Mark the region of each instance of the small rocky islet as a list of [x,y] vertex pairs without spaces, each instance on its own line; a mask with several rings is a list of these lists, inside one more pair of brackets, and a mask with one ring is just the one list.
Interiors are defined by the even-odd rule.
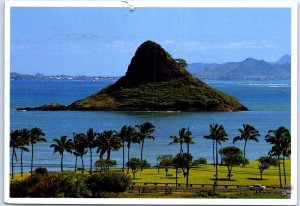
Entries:
[[37,107],[32,107],[19,108],[16,110],[37,111],[242,111],[249,110],[235,98],[208,86],[207,84],[198,79],[193,76],[166,51],[158,44],[152,41],[146,41],[140,45],[130,63],[126,74],[113,84],[86,98],[74,102],[67,106],[56,103],[52,103]]

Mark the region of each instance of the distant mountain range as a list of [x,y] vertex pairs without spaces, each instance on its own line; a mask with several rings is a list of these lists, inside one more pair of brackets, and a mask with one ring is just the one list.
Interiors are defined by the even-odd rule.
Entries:
[[204,63],[193,63],[188,65],[187,70],[193,75],[200,79],[223,80],[269,80],[290,79],[291,75],[291,55],[284,55],[277,61],[273,63],[267,62],[263,60],[258,60],[253,58],[249,58],[241,62],[230,62],[221,64],[211,63],[208,64]]
[[[262,60],[258,60],[253,58],[249,58],[241,62],[229,62],[220,64],[214,63],[192,63],[187,66],[187,70],[194,76],[202,80],[268,80],[283,80],[290,79],[291,75],[291,55],[284,55],[278,60],[272,63]],[[94,81],[101,80],[117,80],[121,77],[86,76],[56,75],[44,75],[40,73],[33,75],[26,74],[22,74],[15,72],[10,72],[10,79],[15,80],[90,80]]]
[[49,75],[49,76],[38,73],[34,75],[25,74],[21,74],[16,72],[11,72],[10,75],[10,79],[13,80],[90,80],[94,81],[103,80],[116,80],[120,77],[112,77],[94,76],[80,76],[62,75]]

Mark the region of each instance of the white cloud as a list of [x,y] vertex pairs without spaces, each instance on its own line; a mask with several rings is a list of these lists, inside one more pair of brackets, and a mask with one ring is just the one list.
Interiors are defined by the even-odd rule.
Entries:
[[[49,41],[45,41],[40,43],[22,44],[12,44],[11,49],[15,52],[25,52],[30,51],[30,53],[43,53],[68,54],[84,54],[95,53],[118,52],[134,52],[138,47],[140,42],[137,42],[118,40],[106,42],[100,40],[99,36],[90,34],[84,35],[75,35],[80,38],[70,38],[60,42],[56,41],[53,42]],[[169,51],[169,50],[173,50],[191,52],[196,52],[208,50],[225,50],[260,49],[268,49],[279,48],[274,43],[264,40],[256,42],[252,41],[234,41],[225,43],[205,42],[195,41],[177,42],[168,38],[167,40],[161,42],[162,47]],[[86,38],[89,41],[85,41]]]
[[248,49],[255,48],[253,49],[273,48],[277,48],[277,46],[275,44],[268,42],[264,40],[263,41],[257,42],[230,42],[228,46],[229,48],[236,49]]
[[167,47],[171,47],[176,50],[193,51],[216,50],[227,49],[267,49],[276,48],[278,47],[274,44],[270,42],[264,40],[264,41],[255,42],[245,41],[241,41],[222,43],[201,42],[195,41],[179,42],[177,43],[173,41],[169,40],[167,40],[162,44]]
[[176,43],[172,40],[166,40],[165,39],[164,44],[173,44]]

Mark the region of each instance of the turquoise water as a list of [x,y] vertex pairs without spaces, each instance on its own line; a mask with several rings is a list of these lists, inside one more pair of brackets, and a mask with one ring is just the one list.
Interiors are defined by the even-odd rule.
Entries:
[[[257,159],[260,155],[266,155],[271,147],[264,141],[264,137],[269,129],[275,129],[280,126],[284,126],[290,129],[291,120],[290,116],[291,112],[290,103],[291,90],[289,81],[209,81],[208,84],[217,89],[234,96],[250,109],[250,111],[240,112],[77,112],[69,111],[47,112],[34,111],[30,112],[16,111],[15,108],[29,106],[38,106],[52,102],[57,102],[63,104],[69,104],[77,100],[85,97],[112,83],[112,81],[25,81],[11,81],[11,129],[15,129],[35,127],[39,127],[46,133],[47,143],[40,143],[35,146],[35,167],[42,166],[46,167],[50,170],[59,170],[60,164],[60,158],[59,154],[53,154],[53,150],[49,148],[53,139],[65,135],[72,137],[72,133],[86,132],[87,128],[93,128],[98,131],[109,130],[119,130],[122,125],[136,125],[146,121],[152,122],[156,126],[156,130],[154,134],[155,140],[146,141],[144,151],[144,156],[152,165],[156,165],[156,156],[163,154],[175,154],[179,152],[179,145],[168,145],[170,135],[177,135],[179,129],[183,127],[189,127],[193,134],[196,143],[191,146],[190,150],[194,158],[206,157],[210,163],[212,160],[212,142],[203,138],[203,136],[209,133],[209,124],[215,123],[222,124],[229,135],[229,141],[221,145],[226,146],[232,144],[232,138],[239,134],[237,129],[242,127],[243,123],[251,124],[260,131],[261,135],[260,142],[248,142],[247,147],[246,156],[251,160]],[[73,168],[75,160],[74,156],[67,154],[64,160],[65,164],[65,168]],[[140,157],[140,144],[134,144],[131,149],[131,157]],[[118,164],[122,164],[122,150],[112,152],[111,158],[117,160]],[[30,153],[24,153],[24,160],[25,170],[29,170],[30,157]],[[85,157],[85,166],[89,165],[88,154]],[[93,161],[98,158],[94,148],[93,155]],[[242,149],[243,142],[239,142],[235,144]]]

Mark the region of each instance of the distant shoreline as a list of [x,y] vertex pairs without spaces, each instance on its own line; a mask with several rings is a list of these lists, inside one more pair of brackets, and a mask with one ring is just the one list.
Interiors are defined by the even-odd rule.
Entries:
[[34,75],[25,74],[21,74],[16,72],[11,72],[10,75],[10,80],[66,80],[70,81],[75,80],[81,81],[86,80],[96,81],[103,80],[117,80],[121,77],[119,76],[91,76],[81,75],[77,76],[67,75],[45,75],[38,73]]
[[[10,80],[14,80],[18,81],[22,80],[43,81],[98,81],[107,80],[116,81],[122,76],[113,76],[109,77],[101,76],[87,76],[83,75],[79,76],[65,75],[45,75],[37,74],[33,75],[16,73],[17,72],[11,72],[10,75]],[[280,79],[264,78],[254,78],[234,79],[236,78],[231,79],[227,79],[227,78],[223,79],[215,78],[201,78],[199,79],[205,82],[208,81],[240,81],[238,80],[245,81],[269,81],[267,80],[274,81],[282,81],[291,80],[284,78]]]

